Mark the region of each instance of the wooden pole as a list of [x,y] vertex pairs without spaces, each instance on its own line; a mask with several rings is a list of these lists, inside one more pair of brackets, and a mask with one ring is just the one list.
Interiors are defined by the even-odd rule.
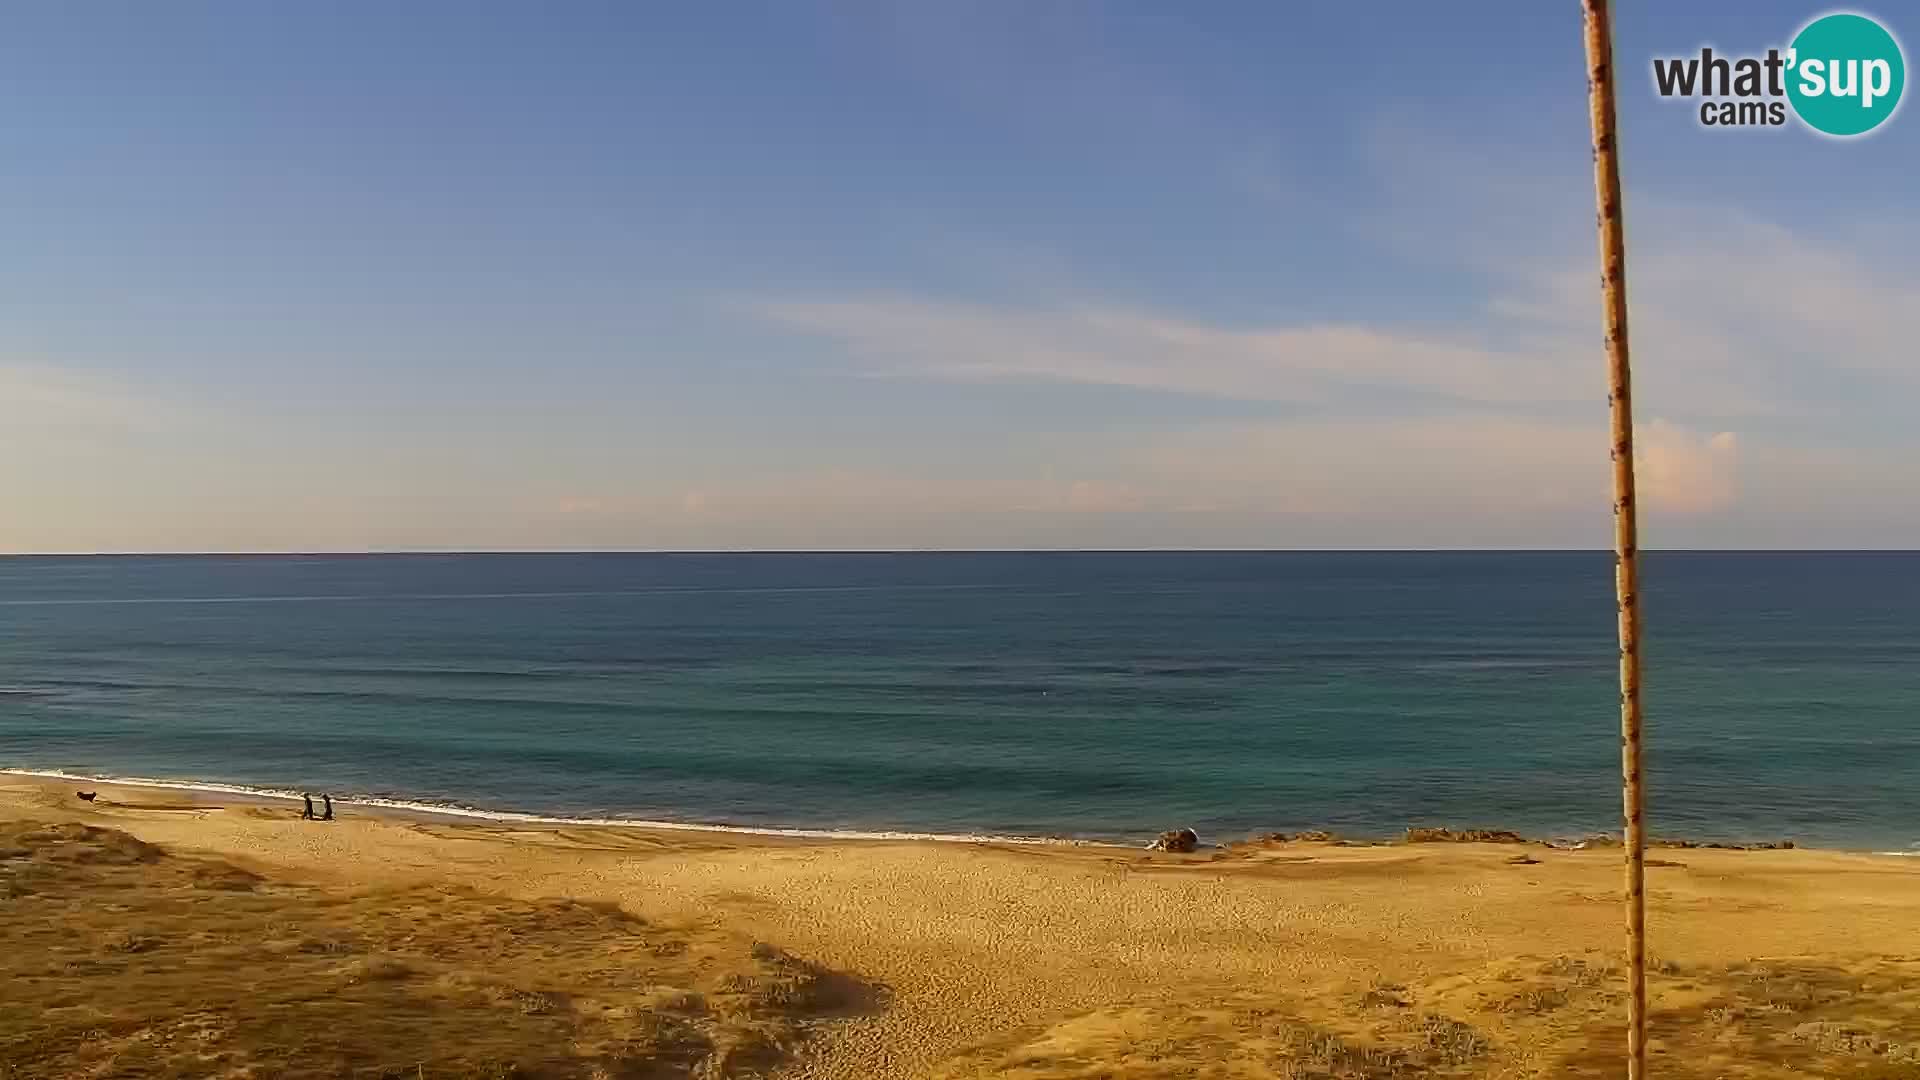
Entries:
[[1641,618],[1638,581],[1637,519],[1625,254],[1609,0],[1583,0],[1605,336],[1610,382],[1610,395],[1621,713],[1626,913],[1628,948],[1628,1079],[1640,1080],[1646,1072],[1645,924],[1640,643]]

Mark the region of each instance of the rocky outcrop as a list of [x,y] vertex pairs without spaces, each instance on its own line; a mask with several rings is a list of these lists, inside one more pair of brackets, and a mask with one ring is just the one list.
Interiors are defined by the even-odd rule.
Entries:
[[1183,853],[1191,853],[1199,848],[1200,842],[1196,832],[1192,828],[1164,831],[1158,838],[1148,845],[1149,850]]
[[1259,843],[1276,844],[1294,842],[1313,842],[1326,843],[1335,841],[1334,835],[1324,830],[1310,830],[1291,834],[1283,832],[1269,832],[1255,837],[1254,841]]
[[1504,830],[1454,830],[1443,827],[1414,827],[1407,830],[1404,839],[1405,843],[1433,843],[1437,842],[1518,844],[1527,842],[1526,838],[1515,832]]
[[1796,848],[1795,841],[1788,840],[1748,843],[1735,843],[1678,839],[1655,839],[1648,842],[1649,848],[1707,849],[1751,851],[1770,850],[1788,850]]

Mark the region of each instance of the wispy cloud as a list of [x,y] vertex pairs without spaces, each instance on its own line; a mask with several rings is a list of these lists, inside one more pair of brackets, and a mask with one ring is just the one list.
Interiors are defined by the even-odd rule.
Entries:
[[792,330],[829,338],[847,346],[868,374],[914,375],[955,380],[1034,379],[1121,386],[1261,401],[1310,402],[1365,388],[1436,395],[1471,402],[1567,401],[1590,396],[1554,372],[1568,364],[1567,355],[1495,349],[1444,333],[1333,323],[1243,329],[1223,326],[1154,311],[1113,306],[996,307],[898,295],[865,295],[856,297],[767,299],[752,306],[759,317]]
[[[1055,300],[1041,295],[997,306],[901,292],[761,297],[746,306],[758,319],[787,331],[837,343],[860,373],[961,381],[1022,379],[1112,385],[1257,402],[1325,403],[1360,412],[1389,395],[1416,395],[1468,408],[1489,405],[1520,412],[1591,402],[1600,396],[1599,302],[1588,250],[1529,256],[1504,265],[1470,242],[1453,249],[1457,272],[1484,283],[1483,298],[1448,321],[1410,324],[1389,310],[1366,322],[1306,321],[1246,326],[1135,304],[1088,302],[1085,290]],[[1662,413],[1687,418],[1790,416],[1800,423],[1844,424],[1847,416],[1880,404],[1876,389],[1920,387],[1920,366],[1911,361],[1910,342],[1920,339],[1920,264],[1902,257],[1853,250],[1816,235],[1723,210],[1650,201],[1639,218],[1630,277],[1633,329],[1642,401]]]
[[89,374],[45,364],[0,361],[0,439],[32,433],[59,433],[69,436],[105,433],[122,434],[151,431],[184,423],[192,412],[184,402],[161,389],[129,380]]

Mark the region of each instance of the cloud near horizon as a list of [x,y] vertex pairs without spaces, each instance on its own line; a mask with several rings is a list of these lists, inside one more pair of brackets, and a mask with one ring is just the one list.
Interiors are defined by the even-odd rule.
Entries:
[[1739,442],[1735,433],[1726,430],[1706,437],[1658,420],[1636,435],[1637,484],[1652,506],[1682,514],[1706,514],[1732,506],[1738,495]]
[[[931,476],[899,468],[789,470],[748,482],[649,497],[562,499],[546,511],[571,516],[595,529],[684,537],[718,526],[740,536],[764,536],[772,523],[805,522],[815,545],[833,547],[1032,546],[1032,537],[1094,524],[1105,542],[1041,540],[1037,546],[1205,546],[1202,537],[1217,532],[1229,546],[1332,546],[1338,529],[1363,526],[1378,539],[1348,546],[1501,546],[1503,536],[1522,536],[1526,546],[1604,547],[1609,495],[1605,425],[1570,427],[1483,414],[1465,418],[1198,425],[1069,464],[1037,466],[1028,476]],[[1640,456],[1643,496],[1655,524],[1725,509],[1734,490],[1737,438],[1730,432],[1703,434],[1657,420],[1645,427]]]

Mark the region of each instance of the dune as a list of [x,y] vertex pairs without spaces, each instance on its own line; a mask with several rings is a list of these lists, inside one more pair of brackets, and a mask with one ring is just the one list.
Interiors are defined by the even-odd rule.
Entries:
[[815,1021],[872,1006],[872,994],[862,984],[715,927],[652,924],[609,904],[562,899],[508,900],[454,885],[420,883],[344,891],[277,879],[212,859],[176,855],[121,830],[84,824],[17,821],[0,825],[0,886],[10,947],[0,957],[9,1006],[0,1015],[0,1047],[8,1076],[731,1076],[756,1074],[788,1057]]
[[[935,1078],[1606,1077],[1621,1075],[1619,852],[1462,842],[1343,847],[1315,841],[1260,842],[1181,855],[1113,848],[822,840],[376,815],[347,804],[335,823],[300,822],[297,806],[267,803],[142,807],[143,792],[103,785],[99,806],[78,803],[66,786],[11,776],[0,782],[6,939],[35,946],[5,951],[11,1003],[0,1041],[15,1076],[141,1075]],[[1732,851],[1668,850],[1649,872],[1656,1075],[1682,1077],[1920,1077],[1920,867],[1912,860],[1810,850]]]

